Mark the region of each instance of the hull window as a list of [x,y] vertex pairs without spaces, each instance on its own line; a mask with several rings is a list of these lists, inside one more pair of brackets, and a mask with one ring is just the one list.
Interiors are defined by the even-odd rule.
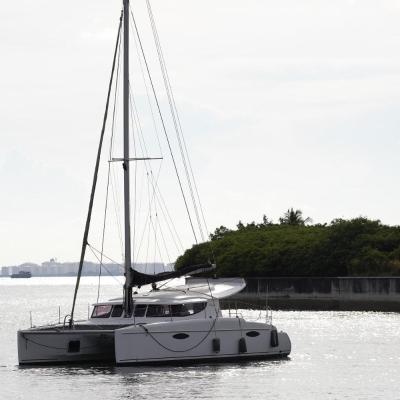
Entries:
[[246,336],[251,337],[256,337],[260,335],[260,333],[256,331],[250,331],[246,333]]
[[185,339],[189,337],[189,335],[185,333],[180,333],[173,335],[173,338],[176,339]]
[[80,342],[79,340],[77,341],[69,341],[68,346],[68,353],[76,353],[80,352]]

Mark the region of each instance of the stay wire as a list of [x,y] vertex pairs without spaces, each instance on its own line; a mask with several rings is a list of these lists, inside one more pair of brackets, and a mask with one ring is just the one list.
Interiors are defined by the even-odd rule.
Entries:
[[[120,284],[122,283],[116,278],[115,277],[108,269],[104,264],[103,266],[106,271],[107,271],[110,276]],[[92,247],[88,244],[89,249],[93,252],[92,253],[99,262],[100,262],[100,259],[95,252]],[[100,251],[101,256],[103,256],[103,255]]]
[[178,170],[175,158],[173,154],[172,148],[161,111],[161,109],[150,72],[146,57],[144,51],[140,36],[137,28],[136,21],[133,15],[132,10],[130,10],[135,30],[141,50],[150,82],[152,90],[155,100],[165,136],[173,163],[178,182],[183,199],[189,221],[196,244],[198,244],[198,240],[197,237],[192,220],[192,219],[186,198],[180,176]]
[[[109,193],[110,180],[111,164],[112,163],[108,163],[108,168],[106,190],[106,196],[104,212],[103,226],[101,247],[101,251],[98,280],[97,297],[96,303],[97,301],[98,303],[100,295],[101,279],[103,262],[103,258],[105,237],[107,216]],[[113,109],[112,125],[109,154],[109,160],[112,156],[113,147],[114,129],[115,122],[116,102],[116,95],[117,91],[119,74],[120,56],[121,56],[120,47],[121,41],[119,41],[118,49],[117,62],[117,70],[115,84],[115,89]]]
[[[144,157],[148,157],[148,153],[144,139],[138,113],[134,99],[132,93],[131,87],[130,85],[129,98],[131,106],[130,108],[131,112],[130,111],[131,124],[136,126],[136,129],[138,133],[139,144],[141,148]],[[146,172],[147,180],[148,191],[149,205],[149,216],[151,219],[151,208],[154,201],[154,196],[150,200],[150,196],[149,185],[150,181],[148,177],[150,173],[153,178],[152,170],[148,165],[147,160],[144,160]],[[143,237],[143,235],[138,247],[137,260],[138,258]],[[144,233],[147,229],[147,225],[148,223],[147,220],[144,229]],[[161,167],[161,163],[158,172],[158,178],[159,176]],[[150,234],[150,224],[149,226],[149,236]],[[148,247],[150,243],[150,240],[148,240]],[[147,267],[147,260],[146,262],[146,269]]]
[[108,88],[107,97],[99,143],[97,152],[96,161],[89,204],[82,244],[81,253],[77,277],[74,293],[72,306],[70,315],[69,326],[72,327],[77,296],[86,250],[93,207],[96,188],[102,148],[108,113],[109,104],[114,76],[115,66],[122,24],[123,12],[121,11],[118,30],[117,39],[114,52],[111,74]]
[[[177,132],[177,135],[182,137],[182,141],[189,169],[196,195],[203,223],[207,233],[209,236],[209,230],[207,225],[203,208],[194,174],[189,155],[187,148],[186,142],[181,123],[173,92],[169,77],[168,71],[163,53],[162,48],[157,29],[151,5],[149,0],[146,0],[148,10],[153,32],[154,38],[155,36],[156,45],[159,50],[160,57],[159,58],[162,65],[165,71],[166,81],[171,97],[172,103],[179,129]],[[212,244],[211,244],[209,240],[209,246],[212,257],[215,261],[215,258]],[[199,226],[201,225],[198,220]]]
[[190,177],[186,159],[189,158],[187,154],[185,158],[185,153],[183,148],[181,136],[183,136],[182,131],[180,135],[178,120],[178,115],[167,70],[165,61],[163,55],[161,45],[149,0],[146,0],[151,26],[161,69],[165,88],[167,95],[176,135],[178,142],[185,173],[197,222],[201,238],[205,241],[201,222],[192,184]]
[[[152,184],[153,188],[156,192],[156,201],[159,202],[161,211],[170,234],[178,252],[184,252],[185,250],[170,214],[168,208],[158,185],[159,175],[160,177],[161,164],[155,181],[152,176]],[[157,141],[161,155],[162,155],[162,148],[159,137],[157,126],[155,121],[153,108],[151,104],[150,97],[141,59],[136,37],[134,41],[138,57],[141,72],[146,91],[147,98],[149,105],[152,117],[154,128],[156,133]],[[130,84],[131,100],[136,116],[139,132],[141,136],[139,136],[139,143],[140,143],[144,157],[149,157],[141,126],[135,102],[132,95],[131,82]],[[147,172],[151,171],[152,169],[148,167],[148,162],[145,160],[145,164]],[[131,23],[133,30],[135,30],[135,26]],[[149,72],[148,75],[150,79]],[[141,137],[142,141],[140,141]]]
[[[162,196],[158,183],[160,175],[162,163],[161,162],[156,177],[154,177],[153,171],[148,161],[144,159],[144,163],[146,171],[147,181],[151,183],[153,191],[152,202],[151,200],[150,206],[154,206],[156,210],[158,201],[161,211],[168,229],[171,235],[171,237],[178,251],[184,251],[183,246],[167,207],[165,201]],[[145,157],[149,157],[149,155],[143,133],[139,118],[137,107],[132,92],[131,84],[130,87],[131,118],[132,126],[135,122],[137,128],[139,143],[144,158]],[[139,243],[137,257],[139,254],[143,238],[143,234]],[[149,223],[148,219],[150,218],[150,209],[144,229],[145,233],[147,225]],[[177,245],[176,239],[178,240],[180,247]],[[173,230],[171,230],[170,223],[171,225]],[[150,175],[151,179],[148,178]]]

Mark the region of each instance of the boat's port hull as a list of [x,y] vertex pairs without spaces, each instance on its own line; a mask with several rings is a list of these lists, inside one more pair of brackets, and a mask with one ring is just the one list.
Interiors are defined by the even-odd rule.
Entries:
[[151,324],[143,326],[136,325],[120,329],[115,331],[115,355],[117,365],[153,364],[172,363],[215,362],[284,357],[290,354],[291,348],[290,340],[287,334],[283,332],[277,332],[271,324],[248,322],[240,318],[220,318],[215,320],[199,320]]
[[59,330],[51,329],[30,329],[18,331],[18,356],[20,365],[61,364],[92,362],[115,362],[114,341],[114,330],[92,330],[70,329]]

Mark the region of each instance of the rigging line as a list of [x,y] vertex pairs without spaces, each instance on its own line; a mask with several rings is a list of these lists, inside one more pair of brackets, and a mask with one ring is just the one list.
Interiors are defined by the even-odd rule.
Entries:
[[[111,167],[111,187],[112,191],[113,201],[115,216],[117,227],[117,231],[120,244],[121,257],[124,258],[124,248],[122,236],[122,231],[120,213],[119,204],[116,186],[118,186],[118,181],[115,173],[115,169]],[[121,66],[120,60],[121,50],[121,46],[122,40],[119,44],[118,56],[118,60],[116,76],[116,81],[114,97],[113,117],[112,124],[112,132],[110,140],[110,144],[109,159],[113,158],[112,157],[112,153],[114,148],[115,137],[114,133],[115,129],[117,113],[117,102],[119,90],[119,78]]]
[[[131,83],[129,86],[130,93],[131,111],[133,108],[133,114],[137,123],[138,132],[140,133],[139,139],[139,143],[141,147],[142,152],[145,157],[149,157],[149,155],[144,137],[142,128],[140,122],[138,111],[133,97]],[[184,252],[185,250],[181,242],[181,241],[167,207],[157,183],[159,179],[162,164],[161,163],[159,169],[155,183],[155,187],[158,191],[160,197],[163,203],[168,215],[176,236],[180,244],[181,249],[176,245],[176,241],[170,229],[171,236],[178,251]],[[145,166],[147,171],[152,171],[151,164],[145,161]],[[157,130],[156,130],[159,148],[162,155],[161,145],[159,141]],[[169,224],[163,210],[163,214],[169,229]],[[140,62],[140,56],[139,59]],[[132,114],[131,117],[132,120]]]
[[[124,269],[124,265],[116,261],[105,254],[103,252],[103,257],[110,261],[114,264],[118,265],[122,271]],[[99,250],[89,243],[86,244],[94,251],[99,254],[101,253],[100,250]]]
[[122,227],[121,224],[120,215],[119,198],[117,192],[118,181],[116,177],[115,170],[113,167],[111,170],[112,171],[111,188],[112,188],[113,202],[115,215],[117,226],[118,237],[120,242],[121,259],[125,258],[124,257],[123,250]]
[[108,200],[109,193],[110,175],[110,169],[111,167],[109,162],[108,164],[108,174],[107,178],[106,195],[104,214],[103,227],[102,237],[101,248],[101,253],[99,271],[98,280],[97,301],[98,302],[99,301],[100,293],[100,286],[102,270],[103,260],[104,243],[105,239],[106,223],[107,216]]
[[157,222],[159,226],[159,228],[163,243],[167,257],[169,264],[171,264],[171,258],[169,253],[168,250],[165,239],[162,229],[161,225],[160,220],[161,219],[157,218]]
[[[130,100],[132,107],[130,109],[134,111],[130,113],[131,115],[132,126],[134,121],[138,132],[139,142],[145,157],[149,155],[143,133],[139,117],[139,115],[134,98],[132,94],[131,85],[130,88]],[[150,194],[149,182],[150,184],[149,175],[152,181],[154,180],[153,171],[151,167],[151,163],[146,164],[148,183],[148,193],[149,201],[150,219],[151,227],[153,227],[155,238],[153,266],[155,269],[155,258],[157,250],[156,246],[157,242],[157,235],[156,230],[152,221],[152,208],[154,207],[156,213],[156,201],[154,201],[155,194],[155,190],[153,186],[153,194],[151,197]],[[149,237],[147,249],[146,264],[147,269],[147,259],[149,250],[150,240],[150,224],[149,226]],[[161,169],[162,161],[159,166],[158,177]],[[150,166],[150,168],[147,167]]]
[[155,263],[157,250],[158,250],[158,254],[163,265],[164,265],[163,269],[163,272],[167,272],[165,270],[165,264],[164,264],[161,250],[159,243],[159,242],[157,239],[156,233],[157,231],[157,222],[158,218],[156,213],[156,223],[151,222],[155,236],[154,256],[153,266],[154,272],[155,275]]
[[149,186],[149,178],[148,180],[149,173],[147,173],[147,188],[149,204],[149,216],[148,233],[147,246],[145,262],[145,270],[147,274],[148,260],[148,259],[150,240],[150,236],[151,230],[150,228],[152,220],[151,209],[151,204]]
[[[156,245],[158,248],[157,235],[157,220],[158,216],[157,215],[157,211],[156,202],[154,202],[154,218],[156,219],[156,223],[154,225],[153,221],[152,223],[154,234],[154,244],[155,242],[154,251],[153,266],[154,272],[155,274],[155,268],[156,250]],[[153,188],[153,197],[155,194],[155,192]],[[153,175],[151,171],[151,176],[153,179]],[[161,254],[160,252],[161,262],[162,260]]]
[[[164,199],[162,195],[159,187],[157,182],[158,182],[160,176],[162,160],[155,181],[153,176],[152,184],[155,190],[158,190],[158,194],[161,200],[157,199],[161,205],[162,202],[166,212],[161,208],[163,215],[166,221],[167,227],[169,228],[171,236],[178,251],[178,252],[182,251],[183,252],[185,251],[172,219],[169,213],[168,208]],[[132,93],[132,89],[130,84],[130,100],[132,107],[134,116],[137,121],[138,132],[140,133],[139,139],[139,143],[144,157],[149,157],[149,155],[140,122],[136,105]],[[152,171],[151,164],[145,160],[145,167],[147,172]],[[172,232],[168,224],[171,223],[177,239],[181,248],[177,244]],[[169,223],[166,217],[166,213],[169,218]],[[162,153],[161,147],[160,149],[161,153]],[[132,120],[132,114],[131,117]]]
[[207,331],[205,336],[197,343],[186,349],[180,350],[173,349],[168,347],[160,342],[149,330],[147,327],[141,324],[137,325],[139,326],[152,338],[154,342],[156,342],[159,346],[168,351],[175,353],[182,353],[187,352],[193,350],[201,345],[207,338],[210,334],[214,328],[217,320],[217,318],[215,318],[212,323],[210,328],[209,331]]
[[[168,229],[171,236],[173,242],[177,250],[184,252],[184,249],[172,220],[172,219],[166,206],[165,201],[162,197],[161,193],[155,182],[151,181],[152,186],[155,191],[155,195],[154,198],[156,202],[158,202],[161,211]],[[142,235],[138,251],[140,251],[141,244],[143,240],[143,235]],[[146,219],[146,227],[149,219],[149,213]],[[159,195],[163,199],[164,204],[160,201]],[[169,222],[167,216],[170,218],[171,224]],[[157,194],[157,188],[159,192],[157,196]],[[178,240],[179,244],[175,241]],[[156,178],[152,178],[153,180]],[[175,231],[175,235],[174,232],[172,232]],[[171,228],[172,225],[172,230]]]
[[[132,93],[131,89],[131,85],[129,85],[129,99],[131,107],[130,108],[130,117],[132,126],[135,125],[138,133],[139,144],[141,148],[144,157],[148,156],[147,148],[146,148],[144,140],[141,126],[136,106]],[[139,246],[137,257],[139,257],[139,253],[144,234],[147,229],[147,222],[146,222],[141,240]],[[144,160],[148,178],[149,169],[146,160]],[[148,252],[148,248],[150,241],[148,239],[147,254]],[[151,203],[149,209],[149,215],[151,212]],[[147,177],[147,186],[149,185],[148,179]],[[146,269],[147,267],[147,260],[146,262]],[[144,146],[145,152],[143,149]],[[143,145],[142,143],[143,140]],[[160,167],[161,169],[161,164]],[[150,230],[149,233],[150,235]]]
[[[121,215],[120,209],[120,205],[116,187],[112,186],[113,190],[114,208],[116,212],[116,217],[117,225],[119,240],[120,240],[121,254],[122,260],[124,257],[124,244],[122,236],[122,228],[120,215]],[[112,146],[112,151],[114,148],[115,137],[114,132],[116,123],[117,113],[118,109],[116,109],[119,90],[120,88],[118,84],[121,68],[120,56],[118,59],[117,82],[114,99],[114,105],[115,113],[113,113],[113,124],[112,128],[113,132],[112,137],[113,140],[111,144]],[[115,172],[115,168],[110,169],[112,170],[114,181],[118,186],[118,180],[117,176]],[[121,54],[121,45],[122,41],[120,41],[119,48],[119,54]]]
[[[147,100],[149,106],[155,133],[156,133],[156,136],[161,156],[163,154],[162,149],[162,148],[159,136],[159,131],[156,122],[153,107],[150,100],[150,96],[147,82],[146,81],[145,75],[142,62],[140,55],[140,53],[135,35],[134,38],[135,47],[137,55],[137,59],[138,59],[142,77],[146,92]],[[131,20],[130,21],[132,30],[134,30],[134,27]]]
[[[156,199],[159,203],[160,208],[163,214],[165,221],[170,233],[172,239],[178,251],[180,251],[184,252],[185,250],[172,218],[170,214],[165,200],[158,186],[155,186],[157,197],[156,195]],[[178,243],[176,242],[175,238],[177,239]],[[171,231],[171,227],[172,225],[172,229]],[[153,184],[154,185],[157,183]]]
[[[135,265],[135,252],[136,236],[137,214],[137,174],[138,164],[136,161],[134,164],[134,195],[133,208],[134,206],[133,221],[132,254],[132,265]],[[134,152],[134,158],[138,157],[137,156],[137,147],[134,126],[133,128],[132,111],[130,114],[132,129],[132,133]],[[129,84],[129,92],[130,90],[130,82],[128,82]]]
[[182,161],[183,163],[187,181],[189,188],[196,217],[201,237],[204,242],[204,236],[201,223],[196,201],[186,161],[186,158],[188,158],[188,153],[185,158],[185,155],[182,144],[181,135],[183,136],[182,130],[180,136],[179,130],[178,121],[177,123],[178,115],[176,105],[173,97],[172,88],[170,83],[165,61],[163,55],[160,41],[155,23],[154,17],[149,0],[146,0],[151,25],[158,55],[160,65],[162,73],[171,113],[180,150]]
[[[157,195],[157,189],[160,196],[161,194],[159,187],[157,183],[159,179],[162,165],[161,161],[157,174],[158,177],[154,178],[153,171],[149,162],[145,160],[144,163],[148,175],[150,172],[151,180],[150,180],[153,189],[153,193],[151,205],[154,203],[154,207],[156,207],[157,200],[160,204],[160,207],[168,228],[170,231],[171,236],[178,251],[184,251],[183,247],[178,234],[174,225],[171,217],[169,216],[177,238],[181,246],[181,250],[176,243],[175,237],[173,235],[161,203]],[[132,94],[131,87],[130,88],[131,116],[132,126],[134,120],[139,134],[139,144],[143,153],[144,157],[148,157],[149,155],[146,144],[144,140],[143,133],[141,126],[135,101]],[[168,215],[169,213],[164,200],[164,206],[166,210]],[[143,238],[143,234],[140,243],[138,253],[140,250],[141,245]],[[145,230],[146,230],[147,223],[146,221]]]
[[[159,58],[164,67],[167,82],[169,90],[172,100],[173,107],[175,111],[176,116],[179,128],[178,135],[179,137],[179,130],[181,135],[187,161],[189,166],[190,175],[192,179],[195,190],[198,203],[203,223],[206,230],[207,236],[208,246],[213,260],[215,260],[213,245],[209,239],[209,234],[210,234],[206,220],[196,181],[187,148],[186,142],[181,123],[172,88],[171,83],[169,77],[168,71],[163,53],[162,48],[157,29],[153,12],[151,6],[150,1],[146,0],[148,10],[150,19],[152,24],[153,32],[155,37],[156,45],[159,50],[160,57]],[[197,209],[195,204],[195,211],[197,217]],[[200,231],[201,229],[201,225],[198,220]],[[202,236],[202,237],[204,241],[204,237]],[[193,199],[194,205],[195,203]],[[168,95],[168,88],[167,93]]]
[[166,129],[160,106],[153,82],[145,55],[144,51],[134,16],[133,15],[132,10],[130,10],[131,15],[133,20],[136,34],[137,35],[141,50],[144,60],[146,68],[149,78],[159,114],[163,129],[167,142],[169,150],[173,163],[178,182],[180,189],[184,202],[187,214],[192,231],[196,244],[198,243],[197,236],[193,224],[186,198],[183,188],[180,176],[178,170],[174,155],[173,154],[171,145]]
[[[103,265],[104,269],[108,272],[109,276],[110,276],[117,282],[121,285],[122,285],[122,281],[121,283],[108,269],[105,265]],[[94,251],[92,247],[92,246],[89,245],[89,249],[93,252],[92,253],[98,261],[99,263],[100,261],[100,260],[96,253]],[[97,301],[98,303],[98,300]]]
[[[104,214],[103,226],[101,248],[101,253],[99,271],[98,280],[97,301],[98,303],[100,295],[101,279],[103,262],[103,258],[105,237],[106,228],[107,214],[109,195],[110,178],[111,168],[111,163],[108,163],[107,183],[106,188],[106,196]],[[110,143],[109,154],[109,159],[111,159],[113,150],[115,120],[116,104],[116,98],[118,83],[119,74],[120,58],[120,48],[121,40],[118,47],[117,65],[117,69],[115,85],[115,89],[113,109],[112,124]]]
[[[171,235],[173,241],[175,245],[178,252],[184,252],[183,244],[181,244],[179,236],[174,225],[171,216],[170,218],[172,225],[178,240],[180,242],[181,248],[177,245],[176,240],[172,232],[161,202],[157,195],[157,189],[161,196],[161,192],[157,183],[159,179],[162,165],[162,161],[159,167],[157,175],[157,178],[154,178],[153,172],[151,167],[151,163],[145,160],[145,168],[150,175],[154,194],[152,200],[152,205],[154,201],[154,207],[157,208],[157,202],[160,203],[160,207],[161,211]],[[134,119],[137,126],[137,130],[139,134],[139,143],[144,157],[148,157],[149,155],[141,126],[137,108],[133,96],[132,91],[130,86],[131,117],[132,125]],[[139,245],[138,256],[140,251],[141,245],[144,235],[142,237]],[[166,210],[168,215],[169,215],[168,209],[164,200],[164,206]],[[167,249],[166,253],[170,262],[170,257]],[[146,231],[147,221],[145,226],[144,233]]]
[[123,12],[121,12],[116,43],[114,53],[110,81],[108,87],[108,91],[100,138],[97,154],[90,199],[82,244],[80,260],[77,277],[69,323],[69,326],[72,327],[77,295],[85,256],[90,224],[95,192],[97,183],[97,179],[101,155],[102,147],[106,125],[110,98],[111,93],[115,67],[122,24]]

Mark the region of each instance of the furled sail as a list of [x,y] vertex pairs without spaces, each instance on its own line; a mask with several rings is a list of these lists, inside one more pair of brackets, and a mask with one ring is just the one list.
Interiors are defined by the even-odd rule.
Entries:
[[130,288],[135,286],[140,287],[144,285],[166,280],[176,278],[183,276],[204,273],[214,270],[216,267],[216,265],[209,262],[209,263],[183,267],[176,271],[168,272],[164,272],[156,274],[147,274],[143,273],[133,270],[132,279],[131,277]]

